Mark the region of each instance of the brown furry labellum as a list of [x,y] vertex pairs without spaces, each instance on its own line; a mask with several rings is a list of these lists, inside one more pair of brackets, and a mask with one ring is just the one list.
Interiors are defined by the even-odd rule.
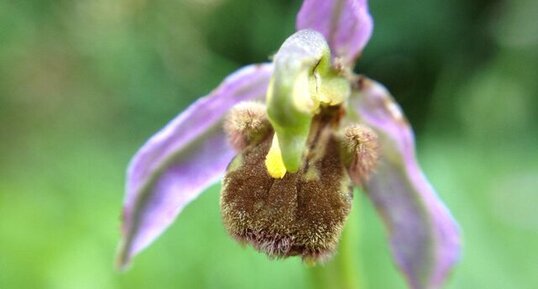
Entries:
[[[337,133],[342,112],[341,107],[326,107],[313,120],[301,169],[296,173],[288,173],[281,179],[274,179],[268,174],[264,161],[272,142],[273,130],[265,131],[263,136],[257,134],[254,141],[245,145],[229,165],[223,181],[221,196],[221,212],[224,225],[231,236],[241,243],[250,245],[272,258],[283,258],[297,255],[309,262],[324,261],[334,254],[346,219],[350,211],[352,202],[352,183],[347,171],[346,164],[351,162],[343,159],[346,155],[354,155],[345,151],[345,140]],[[228,133],[233,136],[237,132]]]

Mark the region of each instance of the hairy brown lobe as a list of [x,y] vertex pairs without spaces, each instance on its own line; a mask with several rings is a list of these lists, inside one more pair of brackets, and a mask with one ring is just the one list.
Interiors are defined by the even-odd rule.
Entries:
[[348,169],[348,172],[354,184],[362,186],[366,182],[378,163],[379,155],[379,146],[377,134],[371,129],[365,125],[352,124],[345,128],[344,131],[342,144],[345,163]]
[[224,178],[221,199],[221,211],[225,227],[232,236],[240,242],[252,245],[256,249],[274,258],[282,258],[292,256],[301,256],[304,260],[313,261],[325,260],[334,253],[347,216],[351,208],[352,197],[350,181],[340,155],[340,141],[335,134],[342,114],[340,107],[323,108],[321,113],[314,118],[307,143],[308,147],[302,168],[296,173],[287,173],[283,179],[273,179],[267,172],[264,161],[272,141],[272,133],[268,133],[262,141],[249,145],[232,161]]

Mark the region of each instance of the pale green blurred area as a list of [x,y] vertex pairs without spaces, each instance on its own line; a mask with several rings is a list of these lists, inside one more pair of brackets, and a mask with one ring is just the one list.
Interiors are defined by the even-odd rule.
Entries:
[[[219,185],[215,185],[187,208],[167,233],[136,259],[131,271],[121,274],[114,270],[114,256],[118,239],[125,169],[132,154],[147,138],[198,97],[210,92],[227,74],[248,63],[265,61],[294,30],[294,17],[301,2],[230,0],[11,1],[1,0],[0,5],[0,288],[311,288],[307,268],[298,260],[272,261],[249,248],[243,249],[227,236],[221,223],[218,203]],[[538,288],[538,72],[538,0],[503,1],[465,0],[392,1],[382,0],[370,3],[376,23],[374,35],[356,70],[386,84],[402,105],[417,132],[418,155],[426,173],[463,228],[464,249],[461,263],[456,267],[447,288]],[[356,213],[361,223],[358,261],[363,265],[356,271],[366,288],[405,288],[404,282],[392,263],[382,224],[368,200],[357,191]]]

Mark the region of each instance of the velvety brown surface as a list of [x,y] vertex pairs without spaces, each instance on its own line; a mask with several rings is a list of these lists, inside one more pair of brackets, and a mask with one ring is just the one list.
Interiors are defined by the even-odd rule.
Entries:
[[322,114],[314,119],[308,143],[309,148],[305,155],[305,161],[301,170],[295,174],[287,173],[283,179],[273,179],[267,172],[264,161],[272,140],[272,134],[268,135],[261,143],[249,145],[233,160],[223,181],[223,188],[221,196],[221,211],[224,224],[229,233],[240,242],[249,244],[271,257],[279,258],[297,255],[308,261],[319,261],[331,256],[336,248],[345,220],[350,211],[352,198],[351,183],[340,157],[340,144],[334,132],[337,128],[340,112],[333,110]]

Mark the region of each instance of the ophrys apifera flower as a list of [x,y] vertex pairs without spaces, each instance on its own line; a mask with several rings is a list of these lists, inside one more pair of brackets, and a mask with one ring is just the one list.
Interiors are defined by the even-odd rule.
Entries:
[[227,77],[219,87],[193,104],[148,141],[133,158],[128,171],[124,209],[123,238],[118,259],[121,266],[128,264],[133,256],[145,248],[167,228],[186,205],[212,184],[224,177],[221,196],[221,207],[224,225],[233,237],[274,258],[300,256],[309,262],[328,259],[336,250],[341,231],[350,210],[353,186],[360,186],[372,200],[387,226],[396,263],[405,274],[411,288],[439,288],[458,257],[460,244],[458,226],[425,177],[416,159],[413,133],[399,106],[381,84],[352,72],[353,65],[371,36],[372,20],[365,0],[305,0],[298,16],[297,31],[285,41],[270,63],[247,66]]

